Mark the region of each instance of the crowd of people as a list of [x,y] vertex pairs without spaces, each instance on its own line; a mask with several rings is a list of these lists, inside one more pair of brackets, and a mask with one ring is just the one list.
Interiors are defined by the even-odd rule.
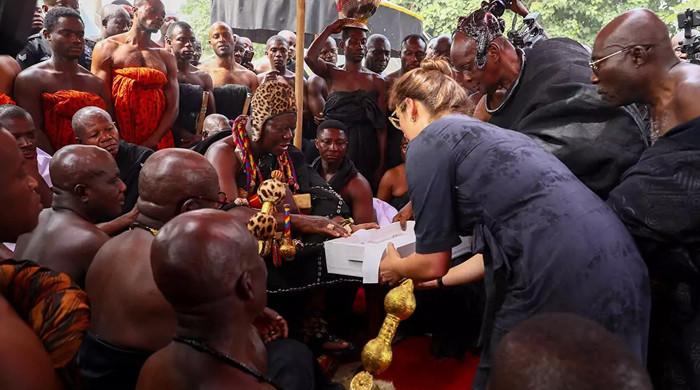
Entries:
[[[392,42],[354,19],[340,19],[328,25],[305,50],[286,29],[265,41],[265,61],[255,66],[253,43],[220,20],[209,27],[208,42],[199,42],[191,25],[166,11],[161,0],[115,0],[102,8],[100,39],[87,40],[78,0],[42,0],[25,46],[16,57],[0,56],[0,260],[0,362],[0,387],[7,389],[169,389],[216,388],[327,390],[344,388],[331,380],[336,362],[359,357],[356,346],[377,334],[386,286],[361,286],[361,279],[327,273],[324,241],[397,222],[415,221],[415,253],[403,256],[390,244],[380,264],[379,280],[390,287],[409,277],[417,283],[419,324],[407,324],[399,332],[432,333],[444,323],[456,324],[447,339],[458,340],[473,332],[473,340],[453,354],[463,357],[467,349],[481,353],[473,389],[700,389],[700,141],[700,108],[693,98],[700,86],[700,69],[685,60],[663,21],[649,9],[634,9],[617,16],[598,33],[592,49],[568,38],[545,37],[525,46],[512,42],[488,3],[455,21],[454,32],[427,40],[421,35],[404,36],[398,48],[401,68],[388,74]],[[296,50],[302,50],[311,75],[304,77],[303,128],[298,128],[294,89]],[[452,259],[452,249],[464,235],[473,237],[470,255]],[[262,205],[279,187],[281,201],[276,206]],[[515,0],[510,11],[526,17],[528,10]],[[209,44],[215,56],[202,62],[202,45]],[[303,134],[302,148],[293,146],[295,130]]]

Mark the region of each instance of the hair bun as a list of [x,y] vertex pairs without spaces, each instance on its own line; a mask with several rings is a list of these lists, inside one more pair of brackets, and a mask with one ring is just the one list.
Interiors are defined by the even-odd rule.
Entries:
[[439,57],[433,58],[427,58],[422,61],[421,65],[421,69],[426,72],[431,71],[436,71],[444,74],[451,77],[453,76],[452,70],[449,62],[444,59]]

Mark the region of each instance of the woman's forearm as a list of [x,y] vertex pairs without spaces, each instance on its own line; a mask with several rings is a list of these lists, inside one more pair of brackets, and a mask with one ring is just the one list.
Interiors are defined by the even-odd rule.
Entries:
[[404,277],[420,281],[424,281],[438,278],[448,272],[451,255],[451,251],[446,251],[427,254],[422,254],[414,253],[405,258],[401,259],[396,262],[397,272]]
[[464,262],[450,269],[442,278],[443,284],[446,286],[451,286],[471,283],[483,279],[485,273],[484,260],[483,255],[477,254]]

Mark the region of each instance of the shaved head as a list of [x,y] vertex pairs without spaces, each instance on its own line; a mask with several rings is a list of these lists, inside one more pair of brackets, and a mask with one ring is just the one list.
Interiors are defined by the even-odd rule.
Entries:
[[490,377],[489,390],[508,390],[512,389],[535,390],[652,390],[651,383],[645,370],[635,357],[617,337],[595,322],[572,314],[556,313],[539,314],[522,322],[506,335],[498,346],[494,355],[493,366]]
[[[156,152],[148,158],[141,171],[139,178],[139,197],[137,205],[140,211],[145,214],[160,208],[168,208],[172,216],[178,214],[181,210],[174,210],[172,206],[181,207],[183,202],[189,199],[202,198],[213,200],[218,199],[219,186],[217,173],[205,157],[193,151],[185,149],[167,149]],[[159,220],[167,220],[167,217],[160,217]]]
[[54,186],[58,187],[65,190],[70,190],[75,186],[79,184],[83,184],[96,176],[106,175],[110,173],[110,168],[116,168],[116,163],[109,152],[96,146],[84,145],[69,145],[56,152],[51,160],[50,167],[50,173]]
[[94,123],[96,119],[101,119],[112,123],[112,119],[109,113],[100,107],[92,106],[88,106],[77,111],[73,116],[71,124],[77,138],[81,140],[85,138],[85,132],[86,128]]
[[615,18],[598,33],[592,51],[591,59],[594,64],[593,69],[592,82],[597,85],[598,91],[602,98],[612,105],[619,106],[635,103],[649,103],[659,78],[664,76],[671,66],[679,62],[673,49],[666,24],[655,14],[648,9],[636,9],[624,13]]
[[211,114],[205,118],[203,126],[203,132],[210,136],[220,131],[230,129],[229,121],[227,117],[223,115],[219,114]]
[[600,45],[601,49],[611,46],[625,47],[631,45],[660,45],[665,49],[671,47],[668,28],[664,22],[654,13],[647,9],[636,9],[624,13],[615,18],[598,33],[596,40],[596,46]]
[[236,36],[233,32],[231,27],[226,23],[224,22],[219,21],[212,24],[209,29],[210,38],[213,32],[219,29],[224,29],[230,32],[233,38],[237,37]]
[[94,223],[108,221],[120,215],[124,202],[124,193],[126,187],[119,177],[119,170],[115,160],[109,152],[99,147],[90,145],[68,145],[55,153],[50,164],[50,174],[52,179],[54,195],[53,206],[70,207],[69,204],[79,208],[86,219]]
[[257,253],[257,243],[244,224],[228,213],[217,210],[199,210],[181,214],[169,222],[160,230],[151,247],[151,261],[154,279],[163,296],[172,304],[177,311],[187,310],[200,305],[210,305],[234,298],[240,293],[239,285],[248,281],[257,284],[256,288],[262,302],[258,302],[259,310],[264,309],[265,301],[266,270],[264,263]]

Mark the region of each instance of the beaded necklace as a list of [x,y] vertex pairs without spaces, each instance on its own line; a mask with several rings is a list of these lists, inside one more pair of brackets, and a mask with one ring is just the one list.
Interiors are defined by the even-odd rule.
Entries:
[[[264,179],[257,162],[254,156],[250,138],[246,128],[249,116],[241,115],[233,122],[233,136],[236,147],[241,153],[243,167],[242,167],[246,180],[245,189],[247,195],[254,194],[257,187]],[[296,173],[294,167],[289,158],[288,152],[286,151],[277,157],[277,162],[281,171],[284,173],[286,183],[294,194],[299,188]]]

